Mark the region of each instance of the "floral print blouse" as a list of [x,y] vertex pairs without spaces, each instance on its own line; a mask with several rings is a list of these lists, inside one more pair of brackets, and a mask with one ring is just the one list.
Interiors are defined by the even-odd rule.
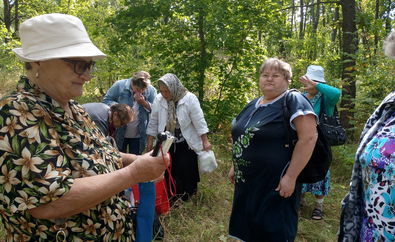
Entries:
[[340,226],[340,232],[339,241],[395,241],[395,92],[391,92],[383,101],[371,116],[367,122],[361,136],[361,140],[357,152],[353,170],[350,191],[343,201],[343,207]]
[[[28,210],[56,200],[69,191],[73,183],[74,179],[112,172],[122,167],[120,155],[108,142],[82,107],[72,100],[69,104],[73,114],[73,118],[66,113],[55,100],[42,92],[25,77],[22,77],[18,84],[17,91],[9,96],[3,98],[0,103],[0,213],[6,232],[6,241],[55,241],[57,231],[56,220],[37,219],[29,215]],[[82,213],[66,218],[62,226],[66,227],[66,241],[107,241],[111,240],[132,241],[132,225],[128,203],[125,197],[117,194],[100,204]]]

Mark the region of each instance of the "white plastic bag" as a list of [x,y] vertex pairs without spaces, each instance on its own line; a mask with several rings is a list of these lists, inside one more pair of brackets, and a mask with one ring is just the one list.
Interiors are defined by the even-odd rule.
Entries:
[[198,158],[199,172],[206,173],[208,173],[214,171],[218,166],[218,164],[217,164],[214,152],[211,150],[207,151],[201,151],[197,152]]

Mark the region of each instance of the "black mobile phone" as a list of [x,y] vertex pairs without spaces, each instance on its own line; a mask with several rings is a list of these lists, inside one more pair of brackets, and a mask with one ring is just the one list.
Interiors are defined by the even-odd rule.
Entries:
[[162,132],[157,135],[156,139],[156,143],[153,151],[151,155],[155,157],[160,155],[159,151],[162,146],[162,149],[163,153],[167,153],[170,148],[172,143],[174,139],[174,135],[173,137],[170,132],[166,131],[167,132]]

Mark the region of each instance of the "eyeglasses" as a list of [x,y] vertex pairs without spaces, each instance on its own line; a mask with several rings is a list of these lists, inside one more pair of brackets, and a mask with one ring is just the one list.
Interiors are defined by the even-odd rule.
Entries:
[[262,78],[267,79],[271,78],[274,79],[278,79],[284,77],[284,75],[279,74],[275,74],[271,75],[264,73],[262,73],[261,76]]
[[90,74],[94,71],[95,63],[94,61],[88,61],[90,62],[79,60],[74,60],[66,58],[62,58],[60,59],[64,61],[73,64],[73,68],[74,72],[78,75],[82,75],[86,73],[88,70],[88,74]]

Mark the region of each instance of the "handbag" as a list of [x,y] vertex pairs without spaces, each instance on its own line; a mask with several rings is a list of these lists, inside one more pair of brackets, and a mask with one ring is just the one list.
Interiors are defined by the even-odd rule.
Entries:
[[166,184],[165,179],[163,179],[155,183],[156,192],[155,209],[155,210],[158,215],[165,214],[166,214],[169,212],[170,208],[170,203],[168,198],[168,194],[166,188]]
[[[302,183],[313,183],[324,180],[325,177],[329,169],[332,159],[332,155],[331,151],[330,146],[323,133],[321,126],[317,125],[316,127],[317,129],[318,137],[311,157],[306,165],[297,178],[297,182]],[[289,93],[294,92],[300,92],[295,89],[290,89],[286,94],[284,98],[283,105],[283,121],[286,128],[286,147],[289,147],[293,153],[294,146],[297,140],[297,136],[296,131],[292,129],[289,123],[290,115],[287,103]],[[300,94],[307,100],[310,102],[304,95]]]
[[321,96],[321,111],[319,117],[319,121],[320,121],[319,125],[321,128],[325,137],[330,145],[333,146],[341,145],[345,144],[347,138],[345,129],[342,127],[340,121],[336,106],[335,107],[334,111],[333,116],[328,116],[325,112],[324,106],[325,106],[324,96]]
[[212,150],[204,151],[203,150],[197,152],[198,158],[198,162],[199,172],[206,173],[208,173],[214,171],[218,166],[218,164],[217,164],[214,152]]

